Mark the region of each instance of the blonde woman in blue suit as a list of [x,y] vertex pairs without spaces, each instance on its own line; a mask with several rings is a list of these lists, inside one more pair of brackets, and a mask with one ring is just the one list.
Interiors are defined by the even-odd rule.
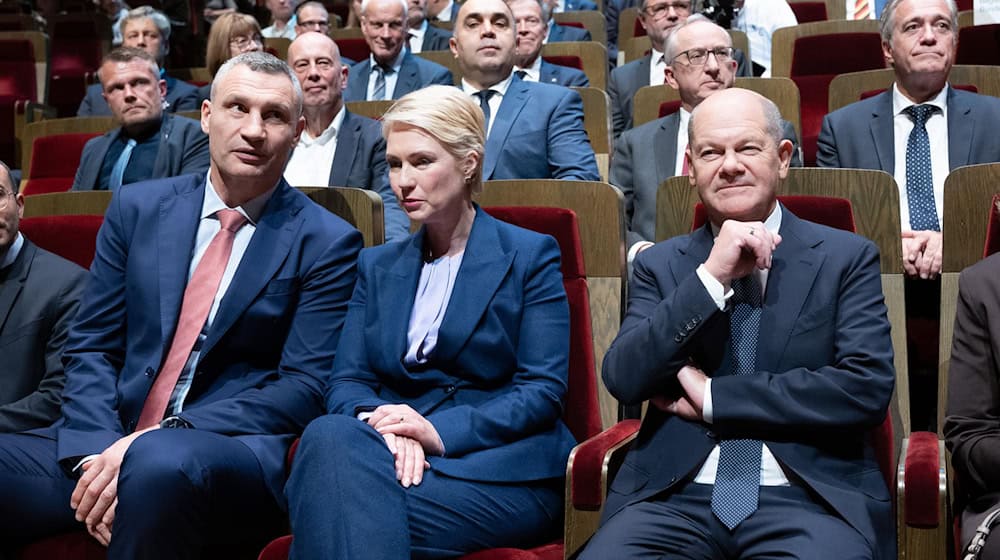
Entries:
[[563,473],[574,439],[560,418],[566,389],[569,346],[569,313],[559,267],[559,248],[553,239],[494,220],[472,202],[472,194],[481,189],[485,138],[483,114],[472,98],[455,87],[435,86],[404,96],[383,118],[392,189],[410,218],[424,225],[406,240],[366,250],[359,259],[359,279],[350,307],[327,395],[328,415],[312,422],[303,435],[286,490],[294,538],[291,558],[449,558],[483,548],[536,545],[552,535],[561,518]]

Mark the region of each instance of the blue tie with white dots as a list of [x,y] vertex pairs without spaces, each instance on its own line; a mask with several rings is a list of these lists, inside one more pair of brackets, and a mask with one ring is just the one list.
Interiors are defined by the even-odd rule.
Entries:
[[937,214],[933,184],[929,139],[925,124],[927,120],[938,107],[927,104],[909,106],[906,110],[913,120],[913,128],[908,138],[906,154],[906,187],[910,220],[910,228],[915,231],[931,230],[940,232],[940,227]]
[[[720,451],[715,483],[711,498],[711,508],[716,517],[731,530],[754,512],[758,505],[762,450],[762,441],[754,439],[725,439],[720,442]],[[731,360],[732,364],[731,375],[746,375],[755,373],[756,348],[761,317],[762,293],[760,283],[753,273],[732,282],[732,288],[734,292],[730,326]]]

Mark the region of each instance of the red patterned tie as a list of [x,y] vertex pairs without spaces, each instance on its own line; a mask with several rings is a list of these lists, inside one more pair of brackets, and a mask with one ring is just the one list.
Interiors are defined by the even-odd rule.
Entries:
[[858,20],[869,19],[870,15],[870,0],[855,0],[853,15],[853,20]]
[[232,209],[223,209],[216,213],[222,227],[212,240],[195,270],[185,290],[177,327],[166,359],[148,394],[136,429],[141,430],[156,425],[162,420],[171,395],[206,321],[231,253],[236,232],[248,221],[244,215]]

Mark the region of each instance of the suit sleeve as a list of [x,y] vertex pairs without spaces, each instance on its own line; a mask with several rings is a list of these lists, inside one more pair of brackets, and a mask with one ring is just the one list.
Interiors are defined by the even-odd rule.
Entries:
[[[628,131],[615,141],[615,147],[610,171],[609,182],[620,189],[624,195],[625,211],[625,222],[627,233],[627,249],[636,243],[644,240],[639,234],[632,229],[635,207],[635,195],[633,167],[635,163],[632,158],[632,134]],[[649,165],[653,165],[653,162],[645,162]]]
[[[812,324],[810,330],[795,332],[792,336],[819,336],[825,327],[833,330],[833,358],[829,364],[816,368],[796,367],[783,371],[757,371],[752,375],[716,377],[712,382],[713,424],[719,433],[744,432],[748,429],[801,435],[821,429],[870,428],[883,423],[895,380],[891,340],[881,284],[878,252],[870,241],[865,240],[862,246],[848,245],[839,250],[851,251],[852,258],[841,271],[832,267],[829,255],[822,267],[839,276],[838,299],[831,315],[832,325]],[[807,321],[799,320],[796,327],[806,328]],[[717,339],[716,344],[726,343]]]
[[183,137],[183,141],[180,168],[177,175],[192,174],[204,174],[208,169],[210,165],[209,140],[208,135],[201,131],[201,129],[195,126],[186,127]]
[[[87,141],[81,154],[80,163],[75,174],[73,182],[70,191],[83,191],[94,190],[95,185],[92,184],[88,185],[84,184],[84,169],[90,167],[96,163],[92,161],[95,157],[94,153],[96,149],[96,145],[103,137],[99,136]],[[101,164],[97,161],[96,166]]]
[[571,79],[568,85],[571,87],[590,87],[590,83],[588,78],[585,73],[579,71],[571,73]]
[[84,270],[74,267],[72,271],[67,270],[65,275],[57,279],[50,279],[62,283],[59,293],[54,296],[50,305],[52,324],[44,345],[44,363],[45,371],[37,390],[17,401],[0,406],[0,432],[14,432],[49,426],[59,415],[62,391],[65,383],[65,373],[62,361],[63,350],[70,326],[77,313],[79,301],[84,288],[87,274]]
[[832,119],[828,113],[823,119],[820,133],[817,142],[817,166],[822,167],[831,167],[835,168],[842,167],[838,153],[836,137],[834,132]]
[[[612,71],[609,75],[607,92],[609,96],[612,115],[613,135],[616,139],[623,133],[626,128],[627,121],[622,102],[620,98],[618,72]],[[612,1],[609,7],[615,3]]]
[[301,273],[301,290],[276,375],[271,382],[260,386],[247,388],[231,397],[185,410],[179,415],[197,428],[227,435],[298,433],[314,418],[322,413],[322,394],[330,375],[356,275],[357,256],[362,246],[362,238],[358,230],[350,229],[329,240],[329,245],[311,265]]
[[985,269],[973,268],[961,274],[948,383],[949,390],[944,434],[952,455],[952,463],[963,484],[963,490],[973,495],[1000,490],[1000,369],[996,359],[998,334],[993,327],[996,322],[990,320],[990,313],[996,313],[996,304],[1000,300],[997,283],[979,272]]
[[80,117],[93,116],[93,109],[91,97],[89,87],[85,92],[85,94],[78,108],[76,116]]
[[794,167],[802,167],[801,148],[795,131],[794,126],[791,122],[783,120],[783,138],[792,142],[794,151],[792,155],[791,166]]
[[582,100],[577,92],[565,89],[559,103],[550,114],[547,130],[548,140],[548,161],[551,177],[557,179],[569,179],[593,181],[599,181],[600,179],[593,150],[585,131]]
[[199,92],[197,88],[192,87],[185,92],[185,94],[177,99],[171,108],[172,112],[191,111],[199,110],[201,105]]
[[437,430],[449,457],[461,456],[473,451],[501,446],[535,433],[540,426],[549,427],[560,417],[567,388],[569,345],[569,310],[559,266],[559,250],[553,238],[546,237],[536,250],[525,256],[529,263],[523,279],[524,293],[522,314],[517,339],[516,370],[509,384],[493,398],[474,405],[461,405],[430,414],[427,418]]

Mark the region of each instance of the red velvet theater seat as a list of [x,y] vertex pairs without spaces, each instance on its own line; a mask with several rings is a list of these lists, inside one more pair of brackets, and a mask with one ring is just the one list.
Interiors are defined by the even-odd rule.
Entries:
[[[32,154],[29,168],[24,171],[25,184],[22,189],[22,194],[29,195],[69,191],[71,187],[81,159],[82,151],[86,142],[100,134],[96,133],[72,133],[38,137],[32,142]],[[58,157],[52,156],[58,153]]]
[[826,3],[821,1],[790,1],[789,4],[799,24],[820,21],[824,21],[830,19],[828,16]]
[[[598,402],[590,309],[585,267],[576,214],[571,210],[549,207],[485,207],[486,211],[498,219],[529,229],[553,236],[559,245],[561,252],[561,270],[570,308],[571,336],[568,389],[563,419],[578,441],[583,441],[601,431],[601,422]],[[560,539],[529,550],[503,548],[482,551],[463,557],[463,560],[559,560],[563,558],[563,544]],[[260,554],[259,560],[287,560],[292,537],[286,536],[271,542]]]
[[97,233],[103,221],[103,216],[95,215],[61,215],[57,216],[40,216],[23,218],[20,223],[20,231],[40,247],[65,258],[85,268],[89,268],[95,254]]
[[955,64],[972,65],[1000,65],[1000,24],[988,24],[960,28],[958,47]]

